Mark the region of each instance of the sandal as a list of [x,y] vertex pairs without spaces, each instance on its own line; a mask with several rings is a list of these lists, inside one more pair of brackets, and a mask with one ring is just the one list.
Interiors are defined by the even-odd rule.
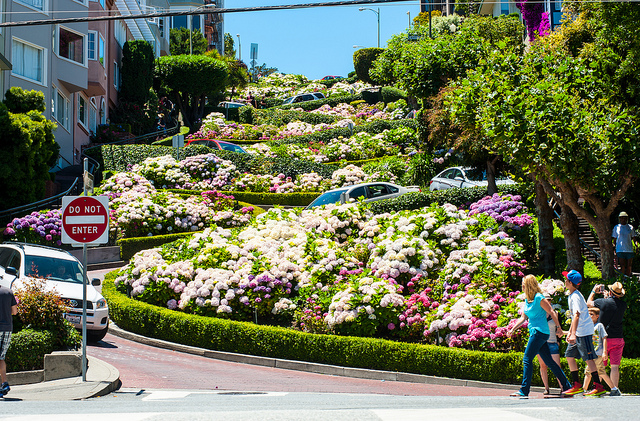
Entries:
[[545,389],[545,392],[544,390],[543,395],[548,395],[550,394],[550,390],[549,389]]

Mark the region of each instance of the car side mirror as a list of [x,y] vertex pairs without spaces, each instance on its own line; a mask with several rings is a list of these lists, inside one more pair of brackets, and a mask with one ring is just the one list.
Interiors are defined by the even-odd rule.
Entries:
[[98,278],[93,278],[91,282],[91,285],[94,286],[100,286],[101,284],[101,280]]
[[10,266],[5,269],[5,273],[9,275],[16,276],[17,276],[18,273],[16,268]]

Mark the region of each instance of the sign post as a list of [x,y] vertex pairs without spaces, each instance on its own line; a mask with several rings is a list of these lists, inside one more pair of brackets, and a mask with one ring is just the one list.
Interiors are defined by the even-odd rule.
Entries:
[[[91,197],[87,195],[88,186],[85,182],[84,191],[84,196],[65,196],[62,200],[62,243],[71,244],[75,247],[82,245],[83,249],[83,305],[82,328],[82,380],[86,382],[87,360],[86,347],[87,287],[88,283],[87,274],[87,244],[95,245],[107,243],[109,234],[109,217],[108,196]],[[85,157],[84,163],[85,171],[87,173],[88,161]]]

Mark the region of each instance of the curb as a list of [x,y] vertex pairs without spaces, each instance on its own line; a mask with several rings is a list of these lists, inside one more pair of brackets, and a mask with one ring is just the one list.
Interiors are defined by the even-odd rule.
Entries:
[[[316,363],[257,356],[209,350],[175,343],[158,339],[146,337],[121,329],[111,321],[108,332],[121,338],[151,346],[225,361],[291,370],[321,374],[373,380],[406,382],[450,386],[458,386],[497,389],[507,389],[518,388],[520,385],[494,383],[472,380],[456,379],[408,373],[338,366]],[[544,388],[537,386],[531,386],[531,392],[543,393]],[[554,392],[560,393],[559,389],[550,388]]]

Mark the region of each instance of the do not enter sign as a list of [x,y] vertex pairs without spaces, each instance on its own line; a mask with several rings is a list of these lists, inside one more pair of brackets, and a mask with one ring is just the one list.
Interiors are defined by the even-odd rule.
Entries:
[[108,242],[109,229],[109,220],[108,197],[104,196],[93,197],[85,196],[65,196],[62,201],[62,243],[67,244],[103,244]]

